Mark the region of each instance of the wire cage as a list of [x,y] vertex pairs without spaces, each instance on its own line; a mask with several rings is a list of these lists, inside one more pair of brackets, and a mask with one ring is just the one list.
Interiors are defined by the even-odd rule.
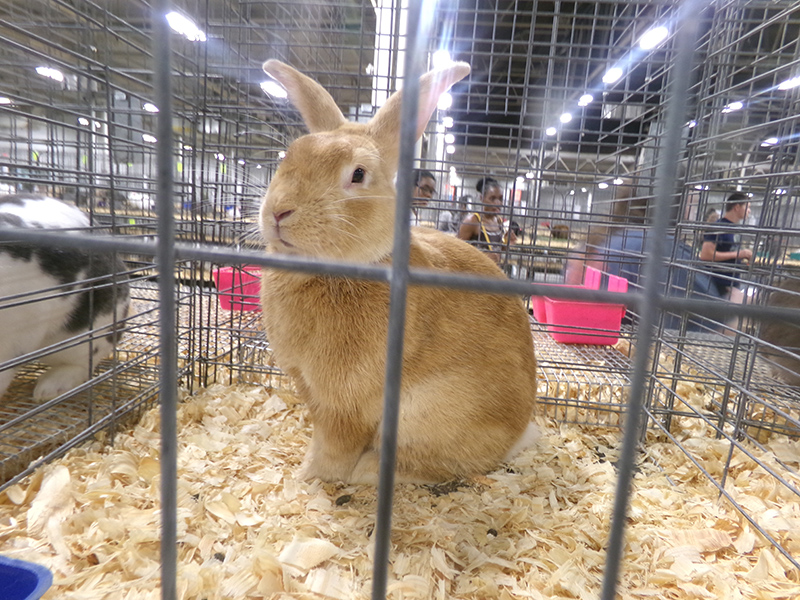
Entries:
[[[521,554],[496,552],[475,543],[437,554],[438,537],[425,549],[435,567],[413,572],[401,543],[392,538],[397,560],[388,561],[392,499],[352,509],[366,532],[362,545],[376,544],[374,571],[349,562],[334,578],[306,568],[301,575],[264,553],[257,578],[213,597],[266,594],[268,573],[277,564],[287,591],[335,597],[502,597],[613,597],[618,580],[625,598],[668,588],[671,598],[724,597],[741,586],[778,599],[800,594],[800,477],[800,332],[800,228],[797,185],[800,130],[800,6],[787,0],[582,2],[475,0],[431,3],[394,0],[184,0],[153,5],[129,0],[6,0],[0,14],[0,193],[57,198],[84,211],[90,223],[77,233],[0,227],[0,256],[23,245],[86,250],[87,261],[108,253],[123,264],[106,284],[131,297],[105,329],[93,311],[86,331],[0,360],[0,374],[16,375],[0,402],[0,486],[11,505],[25,507],[54,460],[74,448],[93,458],[96,448],[133,448],[127,433],[164,397],[167,412],[199,410],[172,406],[169,391],[201,396],[216,385],[257,384],[268,390],[271,418],[290,395],[292,380],[276,365],[262,327],[257,285],[260,267],[268,264],[258,232],[258,205],[289,144],[306,131],[300,118],[260,68],[265,59],[278,58],[323,84],[351,121],[367,121],[416,66],[450,58],[470,62],[471,74],[444,96],[397,181],[420,168],[434,176],[435,197],[409,204],[410,223],[462,235],[465,220],[486,210],[479,182],[492,176],[504,197],[497,225],[515,236],[496,254],[508,280],[472,286],[527,297],[539,370],[538,417],[566,449],[587,448],[591,468],[604,471],[613,455],[616,505],[606,495],[599,540],[575,543],[599,559],[579,573],[546,539],[525,529],[541,510],[581,504],[543,474],[555,472],[574,483],[568,455],[554,455],[534,469],[541,488],[527,484],[506,520],[521,531],[511,542]],[[185,577],[204,572],[212,558],[241,570],[224,543],[177,531],[178,510],[188,509],[180,488],[163,488],[163,595],[175,597],[176,559]],[[45,401],[31,400],[49,358],[70,345],[96,345],[109,326],[120,335],[111,356],[89,360],[82,384]],[[20,295],[0,270],[0,314],[99,286],[87,273]],[[502,486],[502,497],[519,494],[524,465],[471,483],[478,507]],[[678,501],[707,519],[682,533],[641,517],[642,511],[673,508]],[[724,233],[750,258],[723,266],[700,255]],[[636,571],[636,551],[624,547],[626,516],[641,548],[660,536],[670,542]],[[293,515],[299,484],[288,477],[258,483]],[[316,485],[313,511],[349,503],[358,490]],[[231,496],[207,502],[200,487],[191,493],[217,518],[239,528]],[[721,217],[732,192],[744,193],[750,210],[735,222],[708,221],[711,208]],[[115,463],[109,478],[154,478],[141,458],[129,472]],[[292,535],[261,533],[284,558],[297,549]],[[13,518],[0,518],[0,551],[16,549]],[[629,485],[650,473],[669,487],[635,495]],[[88,568],[101,568],[108,551],[81,554],[65,553]],[[147,455],[169,461],[155,446],[163,427],[148,430]],[[408,24],[420,20],[421,47],[413,46]],[[728,579],[710,576],[726,558],[732,561]],[[431,497],[461,493],[456,486],[421,491]],[[732,291],[717,286],[720,269],[736,281]],[[421,530],[402,515],[402,535]],[[403,503],[428,502],[402,488]],[[276,512],[264,528],[288,527]],[[19,491],[30,475],[37,482],[26,495]],[[194,597],[181,579],[179,597]],[[482,564],[497,577],[481,580]],[[575,430],[596,441],[576,441]],[[233,403],[219,414],[232,419]]]

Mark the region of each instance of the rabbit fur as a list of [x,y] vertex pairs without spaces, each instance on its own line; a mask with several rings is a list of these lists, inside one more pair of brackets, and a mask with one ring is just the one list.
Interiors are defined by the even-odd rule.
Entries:
[[[520,298],[413,285],[408,288],[400,402],[396,475],[399,482],[431,483],[485,473],[535,439],[536,431],[530,421],[536,398],[536,364],[528,316]],[[312,438],[302,468],[303,478],[356,483],[377,482],[389,316],[389,287],[387,283],[307,274],[265,267],[262,280],[263,323],[277,363],[294,379],[299,396],[307,403],[313,425]],[[298,108],[311,133],[293,141],[269,186],[260,211],[260,227],[270,252],[390,266],[396,201],[394,182],[398,162],[401,93],[393,94],[368,124],[348,123],[330,95],[318,83],[285,64],[270,59],[263,69],[286,88],[290,102]],[[503,279],[504,275],[489,257],[461,240],[432,229],[411,228],[410,266]],[[456,63],[421,77],[417,133],[420,137],[442,93],[469,73],[468,64]]]
[[[113,323],[126,316],[129,302],[127,279],[122,262],[107,253],[90,253],[77,249],[39,246],[21,242],[0,242],[0,398],[16,374],[16,368],[3,368],[4,363],[38,351],[77,336],[84,336],[92,329],[99,330],[90,343],[86,340],[67,348],[35,357],[51,368],[39,377],[33,392],[34,401],[48,400],[68,391],[89,379],[92,363],[110,355],[120,335]],[[90,229],[89,219],[80,209],[55,199],[31,194],[0,196],[0,226],[25,229]],[[97,280],[93,283],[83,283],[87,279]]]
[[[773,348],[762,344],[758,346],[759,353],[765,358],[771,362],[771,371],[777,378],[793,386],[800,386],[800,360],[793,355],[800,354],[800,327],[786,322],[774,320],[764,320],[761,325],[759,338],[777,347]],[[800,308],[800,280],[792,278],[785,278],[776,284],[776,289],[769,291],[766,301],[767,306],[796,309]]]

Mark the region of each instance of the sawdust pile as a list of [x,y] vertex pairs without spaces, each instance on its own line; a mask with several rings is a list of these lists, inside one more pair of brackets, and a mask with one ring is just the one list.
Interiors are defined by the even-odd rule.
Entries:
[[[310,435],[305,412],[289,393],[272,394],[256,386],[213,387],[185,401],[179,408],[179,599],[300,598],[369,598],[376,490],[369,487],[300,482],[294,479]],[[513,599],[596,599],[599,594],[615,478],[613,462],[618,432],[544,424],[543,440],[505,468],[468,482],[438,487],[399,485],[395,501],[389,593],[391,599]],[[54,570],[54,585],[44,599],[85,600],[159,599],[159,439],[157,410],[151,410],[131,432],[117,435],[113,448],[98,443],[75,450],[0,496],[0,553],[43,564]],[[637,475],[621,583],[621,598],[697,599],[800,598],[800,582],[789,562],[764,540],[718,494],[673,442],[652,442]],[[728,487],[796,557],[800,554],[800,504],[749,458],[735,454]],[[710,470],[720,469],[729,447],[703,434],[696,418],[686,425],[683,439]],[[776,442],[782,460],[799,462],[798,447],[785,440]]]

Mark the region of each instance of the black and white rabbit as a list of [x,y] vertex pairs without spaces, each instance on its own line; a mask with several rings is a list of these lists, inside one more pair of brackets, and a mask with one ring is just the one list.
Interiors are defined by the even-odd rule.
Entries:
[[[106,357],[112,352],[119,337],[119,330],[112,325],[126,316],[129,303],[128,279],[124,274],[124,265],[115,255],[78,249],[53,247],[13,241],[0,241],[0,370],[0,398],[4,394],[17,369],[4,367],[6,362],[93,330],[98,330],[90,344],[87,340],[38,359],[52,367],[39,378],[34,391],[34,400],[47,400],[70,390],[89,379],[92,362]],[[0,196],[0,227],[27,229],[69,229],[73,235],[85,235],[90,226],[89,217],[78,208],[49,197],[23,194]]]

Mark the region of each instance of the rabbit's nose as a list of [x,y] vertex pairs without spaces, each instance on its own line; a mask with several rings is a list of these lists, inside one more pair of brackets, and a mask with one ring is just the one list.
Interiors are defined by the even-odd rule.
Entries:
[[283,220],[291,215],[294,211],[292,210],[288,210],[284,211],[278,212],[273,213],[273,214],[276,224],[278,224]]

